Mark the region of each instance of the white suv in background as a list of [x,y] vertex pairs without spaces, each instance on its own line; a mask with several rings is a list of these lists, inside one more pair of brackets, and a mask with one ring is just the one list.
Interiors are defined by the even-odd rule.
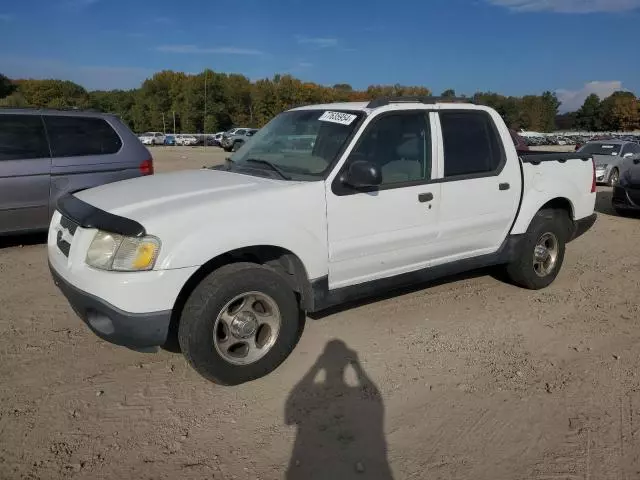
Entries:
[[165,135],[161,132],[148,132],[142,134],[138,137],[144,145],[163,145],[165,141]]
[[176,144],[179,145],[186,146],[190,146],[197,145],[198,141],[197,138],[191,135],[183,134],[181,134],[176,136]]

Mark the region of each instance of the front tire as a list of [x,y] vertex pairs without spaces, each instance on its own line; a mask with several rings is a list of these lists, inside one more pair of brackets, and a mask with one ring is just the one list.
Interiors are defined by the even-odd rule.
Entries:
[[617,168],[613,168],[610,174],[608,184],[611,187],[615,186],[619,181],[620,176],[619,175],[619,171]]
[[296,296],[282,276],[270,268],[250,263],[237,263],[224,266],[207,276],[194,290],[185,304],[178,330],[178,339],[182,352],[191,366],[204,377],[213,382],[224,385],[238,385],[264,376],[276,369],[289,355],[297,343],[302,328],[301,315]]
[[565,211],[559,210],[542,210],[536,214],[516,250],[515,258],[506,268],[506,272],[510,280],[515,284],[524,288],[535,290],[546,288],[555,280],[563,263],[567,239],[569,234],[569,219]]

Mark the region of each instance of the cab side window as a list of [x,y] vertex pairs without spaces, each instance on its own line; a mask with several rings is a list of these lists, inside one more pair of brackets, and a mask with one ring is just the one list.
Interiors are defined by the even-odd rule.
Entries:
[[451,112],[440,112],[440,118],[444,147],[444,174],[445,178],[451,177],[480,174],[490,175],[500,169],[504,162],[504,152],[501,146],[501,142],[492,120],[487,113],[480,111],[453,111]]
[[380,169],[382,174],[382,186],[395,186],[399,187],[403,184],[429,180],[431,176],[431,137],[427,114],[423,111],[387,114],[376,120],[369,126],[350,155],[349,162],[356,160],[365,160],[377,165]]

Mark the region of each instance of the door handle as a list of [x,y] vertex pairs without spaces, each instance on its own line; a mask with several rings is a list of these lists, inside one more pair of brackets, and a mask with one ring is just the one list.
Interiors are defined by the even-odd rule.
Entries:
[[428,202],[433,200],[433,194],[430,192],[426,192],[428,193],[422,193],[418,195],[418,198],[419,202],[423,203]]
[[511,189],[510,188],[510,184],[508,183],[500,183],[499,186],[499,190],[503,191]]

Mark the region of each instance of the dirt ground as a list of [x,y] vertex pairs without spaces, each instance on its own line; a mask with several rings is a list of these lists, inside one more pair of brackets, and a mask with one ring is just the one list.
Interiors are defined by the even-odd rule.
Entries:
[[[640,218],[618,218],[610,208],[610,189],[602,188],[598,195],[599,220],[590,232],[569,245],[563,270],[553,286],[539,293],[518,289],[480,271],[330,312],[320,318],[308,319],[301,341],[289,359],[269,377],[229,389],[208,383],[191,370],[180,355],[162,351],[151,354],[138,353],[99,341],[76,317],[49,277],[43,237],[2,239],[0,251],[0,479],[264,479],[355,478],[515,480],[520,479],[639,479],[640,471]],[[153,149],[157,171],[198,167],[224,159],[224,151],[199,148]]]

